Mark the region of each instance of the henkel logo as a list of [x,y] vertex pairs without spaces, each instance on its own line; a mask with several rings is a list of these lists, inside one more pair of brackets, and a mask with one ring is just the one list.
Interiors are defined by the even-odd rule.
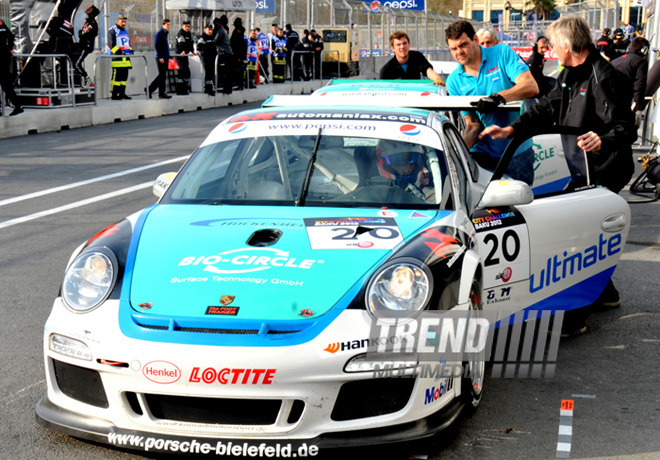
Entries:
[[323,263],[323,260],[303,259],[293,258],[289,256],[289,252],[271,248],[242,248],[221,252],[216,255],[204,256],[188,256],[183,258],[178,264],[178,266],[203,266],[205,271],[218,274],[231,274],[255,272],[269,269],[275,267],[280,268],[303,269],[310,269],[315,263]]
[[257,385],[259,384],[268,385],[272,384],[276,369],[235,369],[225,368],[217,370],[211,367],[202,370],[198,367],[194,367],[189,378],[189,382],[194,383],[202,383],[211,384],[216,383],[224,385],[230,384],[235,385]]
[[171,363],[163,361],[152,361],[144,366],[142,370],[143,375],[149,380],[155,383],[162,384],[170,384],[178,381],[181,376],[181,371],[177,366]]

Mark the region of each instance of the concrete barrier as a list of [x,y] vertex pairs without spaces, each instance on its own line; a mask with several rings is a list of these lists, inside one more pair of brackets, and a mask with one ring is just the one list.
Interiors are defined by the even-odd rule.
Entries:
[[172,95],[172,99],[148,99],[144,96],[134,96],[132,100],[99,100],[98,105],[72,108],[26,109],[24,113],[13,117],[4,116],[0,117],[0,138],[7,138],[39,133],[60,131],[64,129],[71,129],[146,118],[157,117],[165,115],[237,105],[264,100],[273,94],[282,94],[289,95],[310,93],[326,84],[328,80],[316,80],[312,81],[290,82],[280,84],[260,85],[254,89],[235,91],[229,95],[219,93],[215,96],[210,96],[204,93],[194,93],[184,96]]

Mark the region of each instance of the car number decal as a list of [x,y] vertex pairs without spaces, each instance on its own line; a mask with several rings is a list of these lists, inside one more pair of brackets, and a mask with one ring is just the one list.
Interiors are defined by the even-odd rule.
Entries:
[[308,218],[304,219],[310,243],[312,249],[391,249],[404,240],[394,218],[375,217],[347,217],[345,218]]
[[491,288],[527,279],[530,275],[529,262],[529,240],[527,227],[521,214],[509,209],[489,209],[476,211],[472,219],[476,229],[484,265],[484,277],[483,282],[484,288]]

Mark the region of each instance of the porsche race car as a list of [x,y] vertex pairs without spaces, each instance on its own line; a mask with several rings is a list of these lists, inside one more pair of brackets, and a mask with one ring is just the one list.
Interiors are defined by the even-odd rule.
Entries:
[[[498,168],[486,182],[470,157],[458,131],[448,118],[434,110],[340,105],[272,106],[238,113],[217,125],[178,173],[161,176],[153,187],[160,201],[99,232],[73,252],[45,328],[44,345],[47,391],[36,407],[37,419],[46,426],[79,437],[139,451],[218,456],[313,456],[332,447],[379,445],[432,438],[481,401],[484,390],[484,349],[469,359],[422,351],[443,340],[430,329],[420,334],[418,346],[379,350],[388,333],[430,314],[493,312],[500,323],[521,313],[566,311],[590,305],[600,294],[614,272],[628,233],[631,212],[624,200],[606,189],[589,185],[588,164],[582,163],[569,187],[537,194],[526,184],[503,175],[520,142],[513,141]],[[417,372],[421,367],[456,360],[469,372],[449,375]],[[452,334],[463,334],[467,343],[472,329],[464,325]],[[404,379],[386,370],[403,369]]]

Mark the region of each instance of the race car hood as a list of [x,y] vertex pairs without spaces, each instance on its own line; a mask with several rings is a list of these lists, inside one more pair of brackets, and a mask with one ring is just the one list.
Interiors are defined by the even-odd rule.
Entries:
[[408,237],[437,216],[434,211],[380,211],[376,209],[339,209],[331,208],[175,205],[158,205],[149,212],[142,225],[132,267],[127,267],[127,274],[130,278],[130,303],[134,310],[144,315],[179,317],[289,320],[317,317],[327,312],[363,277]]

